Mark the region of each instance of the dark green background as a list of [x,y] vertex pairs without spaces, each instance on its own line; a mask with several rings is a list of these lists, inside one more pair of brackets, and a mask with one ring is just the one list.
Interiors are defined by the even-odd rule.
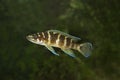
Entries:
[[[120,0],[0,0],[0,80],[120,80],[120,4]],[[44,47],[39,45],[33,44],[26,40],[26,35],[33,33],[44,31],[49,29],[55,29],[63,31],[79,37],[83,39],[83,41],[88,41],[93,43],[94,49],[91,56],[88,58],[86,58],[79,53],[80,52],[75,51],[75,54],[81,59],[82,63],[76,60],[65,54],[59,49],[55,49],[60,55],[59,57],[54,55]]]

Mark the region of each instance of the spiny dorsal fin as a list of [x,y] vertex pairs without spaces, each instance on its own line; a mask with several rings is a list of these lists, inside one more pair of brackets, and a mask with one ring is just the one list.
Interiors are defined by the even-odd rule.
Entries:
[[67,36],[70,38],[71,38],[75,41],[82,40],[80,38],[70,35],[61,31],[57,30],[47,30],[50,32],[62,34],[62,35]]

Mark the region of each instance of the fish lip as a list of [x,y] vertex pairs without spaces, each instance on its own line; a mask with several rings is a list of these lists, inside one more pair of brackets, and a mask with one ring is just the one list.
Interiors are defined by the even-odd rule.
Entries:
[[33,37],[29,35],[25,37],[27,38],[26,39],[30,41],[32,40],[29,40]]
[[26,39],[29,40],[29,36],[26,36]]

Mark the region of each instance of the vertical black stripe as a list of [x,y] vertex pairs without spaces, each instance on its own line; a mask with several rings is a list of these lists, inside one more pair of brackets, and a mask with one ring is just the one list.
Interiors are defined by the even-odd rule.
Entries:
[[75,48],[74,47],[75,42],[71,39],[72,40],[71,44],[71,48]]
[[70,46],[70,42],[71,38],[66,38],[66,47],[69,47]]

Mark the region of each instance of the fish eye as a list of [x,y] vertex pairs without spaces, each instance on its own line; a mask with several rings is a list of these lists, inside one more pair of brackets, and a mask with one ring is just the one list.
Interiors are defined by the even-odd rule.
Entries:
[[33,38],[36,39],[39,37],[35,34],[33,34]]

